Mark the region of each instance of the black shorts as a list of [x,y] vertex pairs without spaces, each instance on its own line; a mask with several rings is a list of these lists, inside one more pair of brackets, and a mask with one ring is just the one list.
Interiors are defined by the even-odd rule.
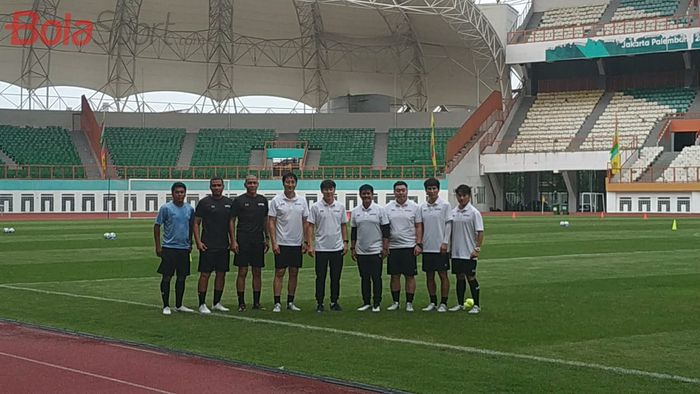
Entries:
[[256,242],[239,241],[239,252],[235,254],[234,261],[234,265],[241,267],[249,267],[249,266],[261,268],[265,266],[265,245],[264,241]]
[[475,276],[477,267],[477,259],[460,259],[452,258],[452,274],[465,274],[468,276]]
[[302,266],[303,257],[302,252],[302,246],[279,246],[280,250],[280,254],[275,256],[275,268],[280,269],[292,267],[299,268]]
[[163,275],[172,276],[176,272],[178,277],[187,277],[190,273],[190,251],[187,249],[177,249],[167,248],[163,247],[161,255],[161,262],[157,270],[157,272]]
[[228,249],[217,249],[211,250],[212,249],[200,252],[199,259],[199,265],[198,270],[200,273],[223,272],[228,272],[230,269],[230,253]]
[[450,268],[450,255],[447,253],[444,254],[440,253],[422,253],[422,272],[437,272],[448,271]]
[[387,273],[390,275],[398,275],[402,274],[406,276],[415,276],[417,273],[417,259],[414,253],[414,248],[400,248],[396,249],[390,249],[388,258],[387,269]]

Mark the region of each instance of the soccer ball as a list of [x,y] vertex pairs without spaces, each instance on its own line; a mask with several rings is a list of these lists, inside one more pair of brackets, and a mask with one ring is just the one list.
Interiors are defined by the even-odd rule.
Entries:
[[560,226],[563,227],[569,227],[569,222],[567,221],[560,221]]
[[474,300],[471,298],[467,298],[464,303],[464,307],[466,308],[470,308],[473,307],[474,303]]
[[103,234],[103,237],[108,240],[115,240],[117,236],[116,233],[112,232],[107,232]]
[[7,227],[3,228],[4,233],[9,234],[11,234],[15,232],[15,229],[11,227]]
[[106,240],[107,239],[110,237],[110,233],[108,232],[107,232],[103,234],[103,236]]

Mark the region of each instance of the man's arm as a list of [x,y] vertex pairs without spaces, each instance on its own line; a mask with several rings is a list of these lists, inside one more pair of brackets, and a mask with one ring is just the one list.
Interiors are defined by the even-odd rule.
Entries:
[[[302,243],[302,254],[306,253],[310,250],[311,246],[311,242],[304,240]],[[302,220],[302,237],[304,238],[305,229],[308,227],[307,217],[303,217]]]
[[315,255],[315,249],[313,241],[314,223],[313,223],[306,221],[304,226],[305,234],[305,242],[308,246],[307,245],[308,249],[307,252],[310,256],[314,257]]
[[414,255],[417,256],[423,251],[423,223],[419,222],[417,222],[416,224],[415,222],[416,241],[416,245],[414,249]]
[[445,224],[444,235],[440,249],[440,253],[442,254],[446,254],[448,250],[451,237],[452,225],[452,221],[449,221]]
[[390,224],[385,224],[380,226],[380,227],[382,234],[382,248],[381,257],[384,258],[389,255],[389,245],[391,233],[390,226]]
[[271,241],[270,233],[268,228],[269,224],[269,218],[267,215],[265,218],[264,230],[263,231],[265,247],[265,253],[267,253],[270,248],[270,239]]
[[279,255],[280,253],[280,249],[278,245],[277,246],[276,233],[276,224],[277,222],[276,217],[268,216],[268,232],[271,243],[272,249],[274,254]]
[[353,261],[357,260],[356,248],[357,238],[357,227],[353,226],[351,228],[351,256]]
[[229,238],[230,250],[234,252],[234,253],[238,253],[239,251],[239,246],[236,240],[235,231],[236,222],[236,218],[235,216],[231,216],[229,222]]
[[153,230],[155,246],[155,252],[158,257],[161,257],[162,252],[161,241],[161,234],[160,225],[158,224],[154,224],[154,228]]
[[347,223],[341,223],[341,235],[343,242],[343,249],[342,254],[344,257],[347,253],[348,249],[347,228]]
[[472,258],[478,258],[480,253],[480,249],[483,242],[484,236],[484,232],[482,231],[477,231],[476,248],[478,248],[474,250],[471,255]]
[[195,216],[194,225],[194,237],[196,244],[197,249],[202,252],[207,250],[207,246],[201,241],[200,228],[202,222],[202,218],[197,216]]

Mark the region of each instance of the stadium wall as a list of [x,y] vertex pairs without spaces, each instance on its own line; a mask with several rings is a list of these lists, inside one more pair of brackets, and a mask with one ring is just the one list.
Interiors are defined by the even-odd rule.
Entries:
[[[359,113],[337,114],[190,114],[168,113],[122,113],[110,112],[106,114],[105,121],[107,127],[118,127],[185,128],[189,130],[198,130],[202,128],[262,128],[273,129],[282,133],[295,133],[302,128],[373,128],[380,132],[393,128],[413,128],[430,127],[430,113]],[[60,126],[72,130],[79,130],[79,113],[58,111],[0,110],[0,124],[24,126]],[[435,113],[437,127],[461,127],[470,115],[472,111],[452,111],[448,112]],[[103,114],[97,111],[95,115],[98,120],[102,119]],[[78,117],[74,124],[74,116]]]
[[[115,213],[138,212],[156,212],[159,206],[170,199],[170,187],[175,180],[132,180],[100,180],[94,181],[74,180],[52,181],[0,180],[0,213],[90,213],[111,212]],[[393,184],[396,180],[371,180],[337,180],[337,198],[346,205],[347,210],[359,205],[359,187],[366,182],[374,187],[376,201],[383,205],[393,200]],[[209,192],[208,180],[183,180],[187,187],[187,201],[194,205]],[[298,193],[311,203],[322,198],[319,187],[321,181],[310,181],[300,180],[297,187]],[[282,191],[281,180],[260,180],[259,193],[270,199]],[[419,203],[425,201],[422,180],[406,180],[409,187],[409,198]],[[225,195],[236,196],[245,193],[244,180],[225,180]],[[448,200],[448,191],[446,187],[440,192],[443,199]]]
[[610,213],[679,213],[697,214],[700,213],[700,191],[668,192],[641,192],[637,193],[629,192],[614,192],[608,191],[606,195],[606,211]]

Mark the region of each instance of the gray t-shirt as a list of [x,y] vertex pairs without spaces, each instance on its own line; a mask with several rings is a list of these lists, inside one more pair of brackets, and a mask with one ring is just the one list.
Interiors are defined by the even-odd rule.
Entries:
[[287,198],[284,193],[280,193],[271,200],[269,208],[268,216],[276,218],[276,241],[279,246],[301,246],[303,241],[303,227],[304,219],[309,216],[309,211],[307,201],[296,194],[292,199]]
[[440,248],[442,243],[449,243],[449,238],[445,240],[446,227],[447,223],[452,220],[452,210],[448,202],[438,198],[432,205],[426,201],[419,206],[419,212],[423,225],[423,252],[428,253],[440,253]]
[[373,202],[366,210],[362,204],[353,209],[351,213],[352,219],[352,227],[357,228],[356,254],[360,255],[370,255],[379,254],[382,249],[382,238],[381,225],[390,224],[384,208]]
[[452,235],[451,250],[452,258],[465,259],[470,259],[476,245],[477,232],[484,231],[483,220],[479,211],[470,203],[460,210],[459,205],[452,210]]
[[411,200],[407,200],[403,205],[398,204],[395,200],[386,205],[385,210],[389,219],[391,226],[390,248],[394,249],[403,248],[413,248],[416,244],[416,223],[421,223],[422,221],[418,213],[418,205]]
[[342,231],[346,231],[347,215],[344,205],[336,201],[329,205],[323,200],[313,203],[309,211],[309,215],[307,222],[314,225],[315,239],[315,250],[322,252],[331,252],[343,250],[343,244]]

